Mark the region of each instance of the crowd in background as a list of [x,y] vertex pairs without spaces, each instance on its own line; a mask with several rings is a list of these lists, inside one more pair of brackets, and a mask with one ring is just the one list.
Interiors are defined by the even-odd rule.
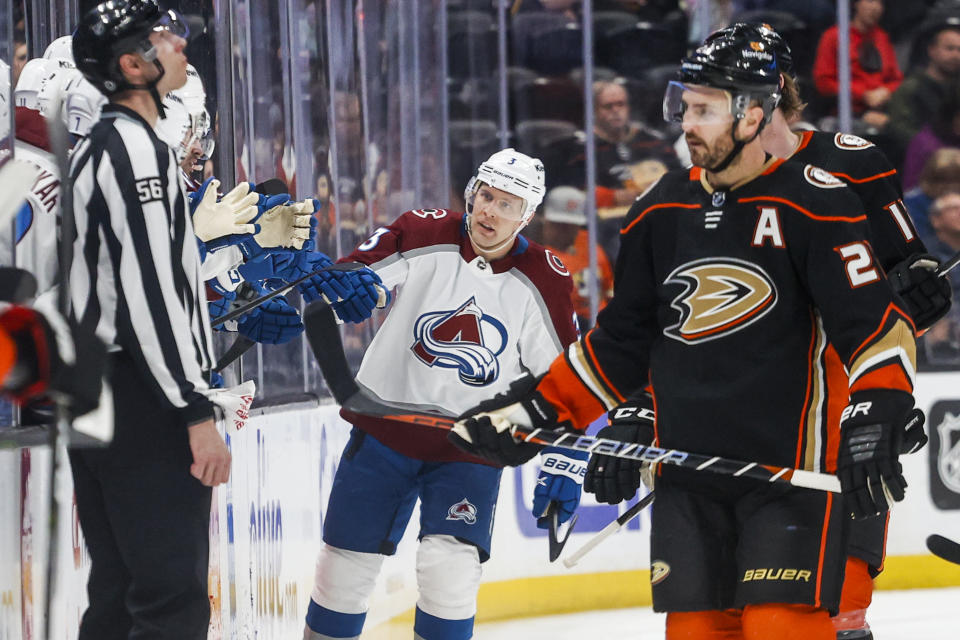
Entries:
[[[448,167],[438,153],[424,153],[417,161],[424,176],[446,176],[445,188],[413,195],[402,174],[412,170],[399,150],[409,142],[402,114],[412,96],[396,89],[403,80],[403,34],[384,8],[383,25],[367,10],[364,24],[369,40],[324,42],[324,37],[341,37],[327,22],[333,17],[351,23],[318,0],[297,1],[296,32],[305,34],[300,44],[275,36],[245,45],[265,48],[275,55],[255,57],[246,77],[242,71],[237,82],[253,84],[253,101],[234,100],[232,159],[237,180],[279,177],[293,194],[319,200],[317,248],[332,255],[347,251],[408,208],[441,193],[435,206],[463,210],[463,188],[477,164],[505,143],[544,161],[549,196],[525,234],[557,251],[576,279],[575,305],[583,329],[592,325],[590,290],[596,290],[601,308],[610,295],[621,221],[633,200],[666,171],[690,164],[679,128],[662,119],[662,96],[680,58],[709,32],[737,21],[768,22],[791,44],[800,93],[807,105],[795,126],[836,130],[838,90],[836,8],[834,0],[593,0],[590,7],[593,46],[592,131],[586,131],[583,44],[585,29],[583,0],[509,0],[506,9],[506,132],[501,130],[501,78],[498,62],[499,0],[445,0],[446,76],[431,82],[419,106],[425,113],[446,101]],[[852,131],[878,145],[898,168],[905,192],[904,200],[929,251],[944,260],[960,246],[960,0],[852,0],[850,50],[854,120]],[[223,138],[214,45],[217,32],[211,0],[171,0],[168,4],[209,27],[187,50],[205,84],[214,138]],[[922,340],[921,360],[927,368],[960,366],[960,309],[956,309]],[[302,356],[299,342],[265,349],[261,368],[274,374],[281,390],[313,384],[316,375],[287,366]],[[365,49],[364,69],[343,69],[324,55],[334,44]],[[27,56],[27,30],[21,14],[17,21],[12,65],[13,87]],[[290,125],[289,82],[306,106],[308,141]],[[357,362],[373,330],[351,327],[344,338],[351,358]],[[591,271],[586,220],[592,208],[597,214],[597,270]],[[236,10],[266,11],[266,31],[278,29],[283,17],[273,4]],[[587,136],[594,142],[595,192],[587,195]],[[217,157],[206,160],[199,178],[212,174]],[[302,62],[287,66],[286,49]],[[421,141],[442,136],[420,131]]]

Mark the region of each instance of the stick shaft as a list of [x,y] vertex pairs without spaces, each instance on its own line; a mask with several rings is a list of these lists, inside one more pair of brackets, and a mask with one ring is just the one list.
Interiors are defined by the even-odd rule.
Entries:
[[618,531],[636,516],[654,500],[654,492],[650,492],[642,499],[625,512],[611,522],[595,535],[576,551],[564,559],[563,563],[568,568],[575,566],[584,556],[606,539]]

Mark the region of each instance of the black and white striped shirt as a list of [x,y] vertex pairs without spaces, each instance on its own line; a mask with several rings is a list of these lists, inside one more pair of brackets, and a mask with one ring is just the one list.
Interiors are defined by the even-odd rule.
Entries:
[[199,254],[175,155],[139,114],[125,107],[109,103],[89,136],[74,151],[71,164],[76,232],[70,280],[71,311],[78,322],[101,338],[113,352],[121,350],[130,356],[147,381],[153,381],[161,398],[180,413],[188,425],[213,416],[213,407],[206,394],[213,360],[205,288],[201,279]]

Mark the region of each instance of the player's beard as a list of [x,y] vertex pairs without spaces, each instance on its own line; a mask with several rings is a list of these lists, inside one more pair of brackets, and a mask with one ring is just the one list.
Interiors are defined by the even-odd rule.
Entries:
[[690,145],[690,136],[687,136],[688,147],[690,152],[691,162],[696,166],[708,169],[717,165],[724,160],[733,149],[734,143],[729,135],[719,136],[711,147],[704,139],[695,137],[694,140],[701,144],[693,146]]

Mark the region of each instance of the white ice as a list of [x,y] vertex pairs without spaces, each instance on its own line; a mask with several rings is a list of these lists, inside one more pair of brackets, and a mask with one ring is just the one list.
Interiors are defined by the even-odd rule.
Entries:
[[[653,613],[650,608],[633,608],[552,616],[478,625],[475,632],[475,640],[581,640],[586,637],[598,640],[616,639],[645,640],[663,640],[665,615]],[[954,640],[960,638],[960,588],[876,592],[867,617],[876,640]]]

